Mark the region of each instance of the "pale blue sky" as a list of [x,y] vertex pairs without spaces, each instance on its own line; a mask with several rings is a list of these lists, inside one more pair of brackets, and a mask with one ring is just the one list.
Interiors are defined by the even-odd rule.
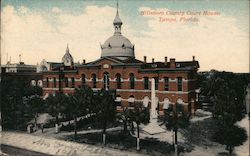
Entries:
[[[126,21],[131,24],[137,26],[135,28],[141,29],[141,25],[145,26],[144,20],[138,16],[134,16],[139,13],[138,11],[139,7],[144,6],[154,8],[166,8],[176,10],[181,10],[185,11],[190,10],[215,10],[227,15],[233,17],[237,20],[239,24],[238,26],[245,31],[249,31],[248,27],[249,23],[249,0],[119,0],[119,10],[122,14],[126,15]],[[11,5],[15,7],[24,6],[32,10],[39,12],[49,12],[53,7],[57,7],[71,14],[77,15],[81,13],[82,9],[89,5],[106,6],[116,7],[116,0],[2,0],[2,8],[7,5]]]

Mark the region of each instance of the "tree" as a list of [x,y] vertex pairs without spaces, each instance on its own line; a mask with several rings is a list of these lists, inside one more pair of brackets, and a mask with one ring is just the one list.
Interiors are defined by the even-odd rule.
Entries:
[[124,108],[123,106],[123,111],[121,113],[117,113],[117,117],[120,121],[121,119],[123,123],[123,132],[124,134],[128,133],[128,130],[127,125],[129,121],[129,111],[127,107]]
[[189,115],[184,111],[183,106],[182,104],[176,103],[173,108],[173,105],[169,105],[171,106],[166,110],[165,111],[165,116],[164,120],[166,128],[169,130],[173,130],[175,134],[174,142],[174,146],[176,151],[176,155],[178,152],[178,140],[177,133],[179,128],[184,128],[188,126],[189,124]]
[[221,144],[226,145],[226,148],[229,152],[229,154],[232,154],[233,150],[233,147],[241,145],[247,140],[247,135],[246,130],[237,126],[233,125],[229,127],[225,127],[221,126],[220,127],[215,133],[213,136],[214,141],[215,141]]
[[110,91],[107,91],[103,89],[99,91],[98,91],[96,95],[95,94],[95,99],[98,99],[98,103],[96,103],[96,111],[97,116],[102,123],[103,129],[103,145],[107,144],[106,143],[106,130],[108,122],[113,122],[115,119],[116,113],[116,109],[115,100],[113,96]]
[[215,109],[214,113],[216,114],[216,118],[214,118],[218,121],[220,129],[214,134],[214,140],[222,144],[226,145],[227,149],[229,149],[229,153],[231,154],[234,146],[238,146],[242,144],[246,139],[246,132],[245,130],[234,125],[235,123],[243,118],[244,114],[242,110],[241,104],[238,103],[236,97],[237,95],[234,90],[230,89],[226,83],[225,85],[221,86],[220,91],[217,95],[217,97],[215,101]]
[[[30,84],[25,82],[27,82],[24,77],[17,77],[3,76],[0,82],[0,87],[1,92],[0,97],[1,108],[2,122],[3,128],[10,129],[17,129],[19,130],[24,129],[26,124],[30,119],[31,118],[27,117],[25,105],[25,99],[30,96],[33,95],[40,95],[41,93],[41,88],[38,87],[35,89]],[[38,91],[31,91],[33,90],[37,90]]]
[[232,153],[233,146],[236,146],[242,143],[244,135],[238,133],[243,132],[234,126],[235,123],[243,118],[244,114],[244,108],[243,101],[245,94],[245,87],[250,81],[250,77],[248,76],[236,74],[229,72],[212,72],[212,74],[204,81],[201,89],[204,96],[208,97],[213,105],[212,113],[220,128],[214,135],[215,141],[216,141],[225,145],[229,148],[229,153]]
[[149,122],[149,115],[147,109],[148,108],[143,107],[143,106],[142,102],[134,102],[134,108],[129,110],[129,117],[131,121],[136,123],[137,127],[137,150],[140,150],[140,131],[139,127],[141,123],[144,123],[145,124]]
[[50,94],[48,98],[47,98],[45,102],[47,110],[48,113],[54,117],[55,117],[56,121],[55,122],[55,129],[56,133],[58,133],[59,115],[64,109],[67,104],[67,98],[68,98],[65,94],[61,93],[56,93],[58,94],[51,95]]
[[69,95],[69,99],[65,108],[67,109],[63,112],[68,115],[74,119],[74,138],[76,141],[77,137],[77,117],[81,116],[85,116],[92,113],[91,107],[93,96],[93,91],[88,87],[81,87],[83,88],[78,88],[76,89],[74,94]]
[[25,98],[25,103],[24,101],[25,107],[25,111],[28,116],[30,116],[34,117],[35,123],[35,130],[37,130],[37,121],[38,113],[40,113],[44,111],[44,102],[42,98],[38,95],[33,95],[31,96],[27,96],[29,97]]

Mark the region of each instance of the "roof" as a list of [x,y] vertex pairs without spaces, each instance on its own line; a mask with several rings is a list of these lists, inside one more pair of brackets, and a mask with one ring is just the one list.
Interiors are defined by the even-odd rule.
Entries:
[[[142,69],[148,69],[163,68],[170,68],[170,62],[166,62],[168,63],[166,64],[163,62],[156,62],[152,63],[147,63],[142,65]],[[198,61],[184,61],[180,62],[175,62],[176,68],[174,69],[182,68],[186,68],[190,67],[199,68],[199,64]]]
[[98,63],[102,61],[103,60],[108,60],[112,62],[112,64],[110,64],[115,66],[118,65],[126,66],[133,65],[141,65],[143,62],[134,58],[129,57],[126,59],[119,59],[119,57],[115,57],[107,56],[96,60],[97,61],[88,62],[90,63],[82,64],[75,67],[98,67],[99,65]]

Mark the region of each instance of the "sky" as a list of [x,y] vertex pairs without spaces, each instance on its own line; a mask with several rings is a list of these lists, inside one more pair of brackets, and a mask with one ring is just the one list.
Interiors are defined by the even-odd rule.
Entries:
[[[130,40],[135,46],[135,54],[137,59],[143,60],[143,56],[147,56],[148,62],[153,58],[157,61],[164,61],[164,57],[174,58],[178,61],[191,61],[193,55],[199,61],[200,67],[199,71],[207,71],[213,69],[222,71],[243,72],[249,72],[249,1],[245,0],[188,0],[184,1],[174,0],[129,0],[125,1],[119,0],[119,14],[123,23],[122,28],[122,34]],[[13,63],[18,63],[21,55],[21,60],[28,64],[38,64],[44,59],[48,61],[60,62],[66,50],[67,43],[75,62],[80,62],[84,59],[88,62],[93,61],[100,58],[101,52],[100,44],[104,43],[106,39],[114,34],[113,22],[116,12],[116,0],[100,1],[102,0],[73,0],[69,1],[65,0],[1,0],[1,46],[2,64],[6,64],[7,58]],[[206,11],[216,15],[203,15]]]

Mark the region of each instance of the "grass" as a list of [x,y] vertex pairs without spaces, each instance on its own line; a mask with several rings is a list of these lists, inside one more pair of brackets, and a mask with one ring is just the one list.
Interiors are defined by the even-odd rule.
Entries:
[[180,130],[180,131],[184,137],[185,137],[187,142],[194,145],[205,145],[205,146],[213,144],[211,140],[213,135],[218,128],[218,127],[215,120],[213,118],[209,118],[201,121],[198,121],[190,124],[188,128]]
[[[172,155],[174,151],[173,147],[171,144],[164,142],[159,141],[155,139],[142,139],[140,140],[140,144],[141,150],[139,151],[136,150],[136,138],[128,134],[121,133],[123,132],[121,131],[117,131],[113,132],[107,133],[106,138],[106,147],[122,150],[141,153],[142,154],[155,155],[159,156]],[[102,144],[102,133],[91,133],[89,134],[82,134],[78,135],[76,142],[80,143],[84,143],[101,146]],[[66,140],[70,141],[74,141],[74,135],[69,135],[71,136],[66,136]],[[179,146],[179,151],[183,152],[183,147]]]

